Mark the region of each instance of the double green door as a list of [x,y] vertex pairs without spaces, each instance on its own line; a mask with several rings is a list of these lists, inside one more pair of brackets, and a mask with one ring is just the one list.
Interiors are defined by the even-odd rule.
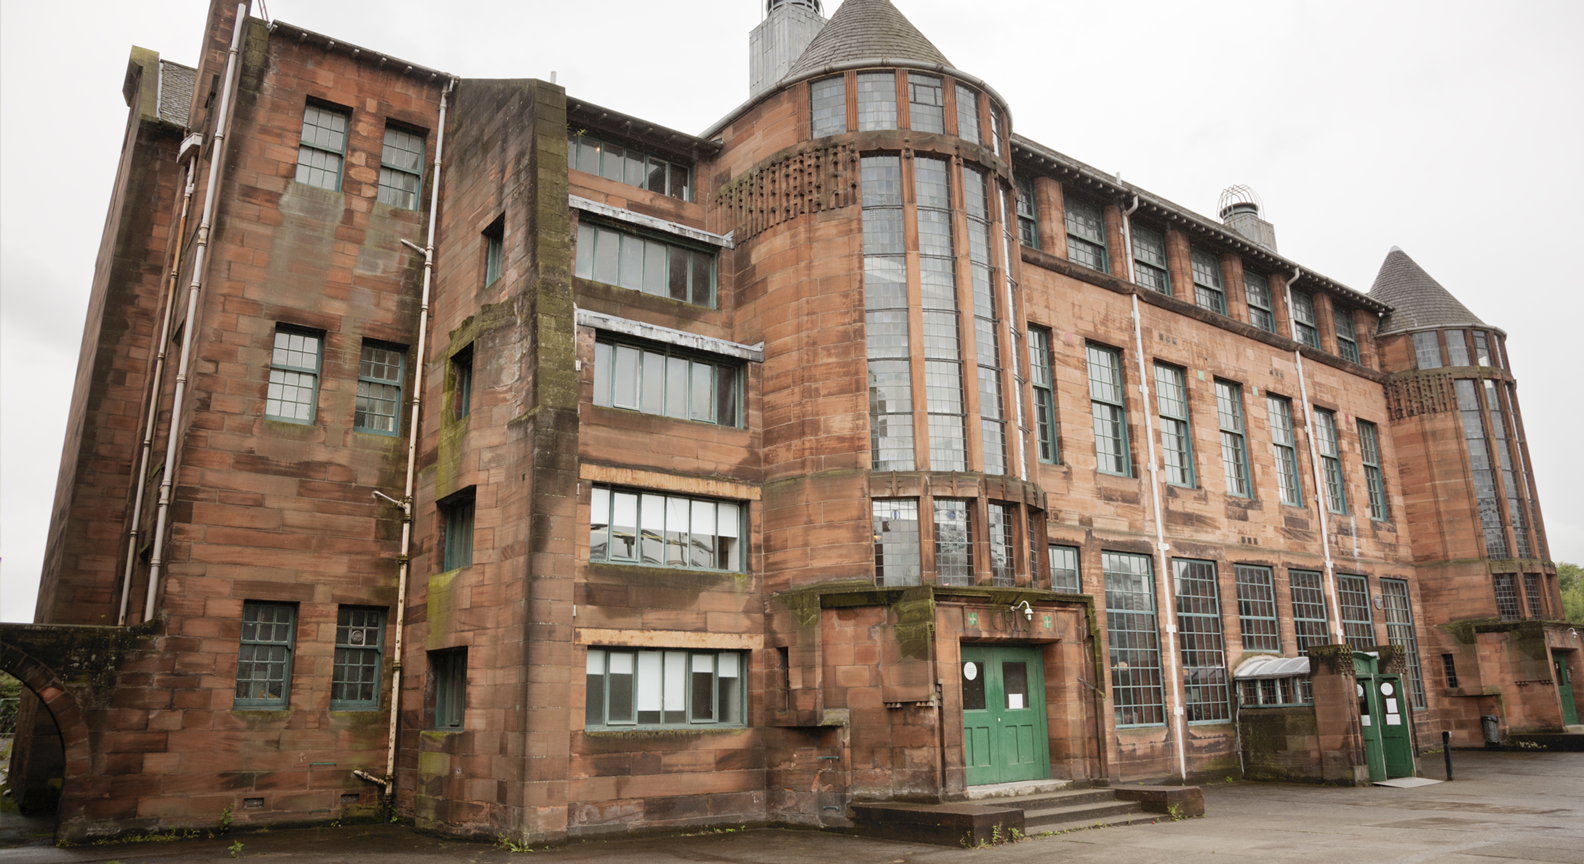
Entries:
[[1409,728],[1409,707],[1399,675],[1358,675],[1356,680],[1359,702],[1359,712],[1371,782],[1414,775],[1413,748]]
[[1564,725],[1579,725],[1579,719],[1571,682],[1570,670],[1564,654],[1553,652],[1552,657],[1555,670],[1555,678],[1561,703]]
[[964,750],[968,786],[1049,778],[1049,759],[1041,656],[1037,649],[1018,647],[996,647],[962,645],[960,678],[963,700]]

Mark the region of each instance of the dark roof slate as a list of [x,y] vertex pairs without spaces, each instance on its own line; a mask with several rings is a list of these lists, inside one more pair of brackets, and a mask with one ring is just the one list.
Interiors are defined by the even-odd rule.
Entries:
[[913,61],[931,64],[951,65],[941,52],[888,0],[846,0],[787,72],[789,78],[834,64],[876,58]]
[[1382,318],[1378,331],[1381,335],[1435,328],[1469,326],[1488,326],[1475,315],[1399,248],[1393,247],[1383,263],[1368,296],[1392,306],[1392,311]]
[[158,113],[161,120],[183,127],[187,125],[195,80],[196,70],[178,63],[161,60],[158,100]]

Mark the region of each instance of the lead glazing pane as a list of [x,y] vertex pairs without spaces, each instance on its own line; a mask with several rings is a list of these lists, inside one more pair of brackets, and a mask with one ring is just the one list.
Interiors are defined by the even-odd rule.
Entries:
[[1113,706],[1117,726],[1161,725],[1165,722],[1164,689],[1155,608],[1152,567],[1149,556],[1103,551],[1102,555]]
[[958,136],[973,143],[981,143],[979,104],[979,96],[977,92],[959,83],[954,83],[958,120]]
[[920,585],[921,561],[920,536],[917,501],[909,499],[873,499],[872,514],[875,551],[876,584],[881,586]]
[[1231,719],[1226,663],[1214,562],[1173,559],[1185,702],[1184,709],[1189,722],[1224,722]]
[[913,130],[930,133],[944,133],[944,107],[943,86],[940,78],[916,73],[908,73],[908,87],[910,102],[910,125]]
[[1415,710],[1422,710],[1426,708],[1423,680],[1415,630],[1412,617],[1408,586],[1405,581],[1394,579],[1381,579],[1389,643],[1402,648],[1407,662],[1409,683]]
[[890,130],[897,128],[896,79],[893,71],[861,73],[857,75],[858,99],[858,131]]
[[847,132],[845,85],[845,76],[839,75],[815,81],[811,86],[812,118],[812,137],[822,137]]
[[1244,651],[1280,651],[1280,645],[1272,571],[1267,567],[1236,565],[1236,579],[1240,620]]
[[968,585],[973,582],[974,564],[970,518],[970,502],[953,500],[935,499],[934,504],[935,548],[937,583],[947,585]]

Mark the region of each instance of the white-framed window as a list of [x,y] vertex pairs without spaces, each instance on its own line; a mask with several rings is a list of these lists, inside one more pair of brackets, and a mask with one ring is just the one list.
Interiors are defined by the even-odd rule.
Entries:
[[594,485],[591,496],[590,562],[741,572],[746,570],[745,528],[747,507],[738,502],[693,497],[675,494]]
[[595,405],[620,408],[679,419],[736,427],[741,425],[742,366],[740,362],[707,356],[662,345],[629,343],[611,340],[602,335],[596,343],[596,352],[593,401]]
[[745,726],[747,653],[738,651],[655,650],[608,647],[590,647],[586,656],[585,729],[591,730],[654,727]]

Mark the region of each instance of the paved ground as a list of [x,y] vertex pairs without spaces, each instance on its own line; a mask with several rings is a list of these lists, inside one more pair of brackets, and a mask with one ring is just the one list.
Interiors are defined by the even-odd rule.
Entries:
[[[939,864],[962,861],[999,864],[1171,862],[1175,864],[1274,864],[1278,862],[1445,862],[1449,864],[1584,863],[1584,753],[1456,753],[1458,781],[1408,789],[1347,789],[1264,784],[1232,784],[1206,788],[1207,818],[1140,826],[1080,831],[976,851],[877,841],[809,831],[764,830],[654,839],[575,843],[559,850],[536,850],[531,858],[484,845],[441,841],[392,826],[360,826],[237,834],[220,839],[65,848],[36,847],[0,850],[0,864],[56,864],[60,862],[212,862],[228,860],[227,846],[241,840],[243,860],[364,864],[451,864],[455,862],[539,862],[543,864],[676,864],[699,862],[718,864]],[[1425,763],[1439,777],[1439,762],[1431,756]]]

